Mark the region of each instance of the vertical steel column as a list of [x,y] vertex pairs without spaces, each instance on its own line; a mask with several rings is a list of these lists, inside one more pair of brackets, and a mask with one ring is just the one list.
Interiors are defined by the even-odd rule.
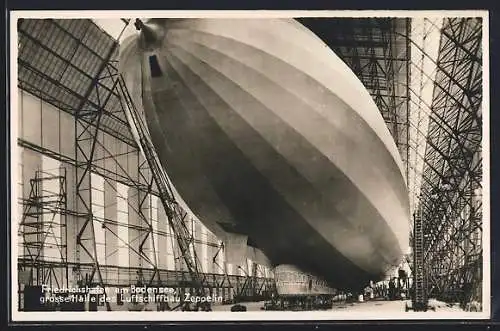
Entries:
[[426,270],[424,258],[424,250],[423,252],[424,243],[423,222],[420,210],[414,214],[413,238],[414,278],[413,284],[414,290],[412,298],[413,311],[426,311],[428,307],[427,287],[426,276]]
[[[100,66],[95,77],[86,92],[74,114],[75,136],[75,164],[76,186],[76,199],[75,203],[77,214],[77,221],[79,229],[76,238],[75,260],[77,264],[75,271],[77,277],[77,281],[82,285],[83,279],[79,265],[81,261],[81,250],[83,250],[93,263],[93,268],[90,275],[86,275],[85,279],[91,284],[94,278],[94,274],[97,273],[99,285],[104,288],[105,284],[101,271],[97,255],[97,249],[95,240],[94,219],[92,208],[92,191],[91,174],[95,166],[94,163],[95,151],[101,124],[104,108],[112,95],[109,93],[104,100],[101,100],[99,84],[106,67],[108,63],[118,47],[118,42],[115,41]],[[93,92],[95,92],[99,103],[97,108],[88,107],[88,100]],[[108,301],[106,307],[108,311],[112,310]],[[90,241],[90,248],[85,244]]]
[[406,45],[406,52],[405,57],[407,60],[405,61],[406,79],[406,114],[405,118],[406,132],[406,181],[409,186],[410,180],[409,176],[410,161],[411,163],[410,156],[410,93],[411,71],[411,64],[410,66],[411,52],[410,36],[411,28],[411,19],[407,17],[406,22],[406,35],[405,39]]

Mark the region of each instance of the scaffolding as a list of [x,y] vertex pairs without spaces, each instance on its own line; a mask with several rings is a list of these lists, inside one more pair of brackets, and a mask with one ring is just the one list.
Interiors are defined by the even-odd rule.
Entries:
[[[481,159],[481,142],[482,60],[481,51],[482,29],[481,18],[468,18],[424,19],[423,36],[411,36],[414,20],[389,18],[343,19],[308,18],[299,20],[314,32],[339,55],[358,77],[369,91],[380,110],[395,141],[405,166],[411,197],[412,212],[417,215],[411,225],[412,229],[410,236],[413,253],[407,260],[417,279],[417,268],[425,267],[421,284],[426,287],[416,300],[424,305],[428,296],[448,301],[459,301],[463,306],[472,301],[481,301],[482,266]],[[433,30],[437,30],[440,40],[437,51],[437,58],[429,51]],[[424,91],[429,82],[433,85],[433,94],[428,101]],[[413,76],[421,78],[418,86],[413,85]],[[415,112],[415,117],[409,116],[410,109]]]
[[[99,285],[104,288],[130,286],[133,278],[137,284],[174,287],[180,295],[185,291],[202,290],[205,295],[218,295],[229,301],[243,285],[245,277],[227,274],[225,265],[221,266],[223,274],[201,272],[194,245],[201,244],[216,247],[220,246],[195,239],[186,222],[192,218],[168,196],[166,213],[172,217],[169,221],[173,233],[153,229],[148,203],[150,196],[161,197],[161,193],[150,165],[151,161],[143,158],[133,136],[124,110],[133,108],[117,69],[117,42],[100,30],[89,20],[20,20],[18,27],[20,38],[19,75],[19,87],[73,116],[75,136],[74,158],[23,139],[18,140],[19,145],[71,165],[75,170],[76,201],[67,212],[76,226],[76,249],[70,262],[62,261],[53,264],[54,269],[70,269],[64,281],[71,282],[75,278],[78,286]],[[98,214],[93,206],[93,189],[92,176],[100,176],[108,189],[118,195],[116,184],[120,183],[130,188],[128,207],[138,218],[137,224],[127,224],[128,231],[134,231],[137,235],[135,247],[117,233],[118,221],[112,217]],[[115,237],[132,253],[138,256],[137,265],[126,267],[106,264],[99,260],[96,237],[98,227]],[[155,243],[155,234],[164,236],[172,242],[176,270],[159,269],[157,257],[158,243]],[[104,133],[131,146],[125,151],[110,150],[102,140]],[[122,160],[128,156],[134,156],[138,166],[124,167]],[[26,260],[18,259],[19,265],[24,268]],[[42,54],[38,59],[31,56],[36,52]],[[106,303],[106,309],[111,310],[110,304]]]
[[258,276],[259,272],[262,272],[262,268],[258,264],[254,263],[252,265],[252,273],[247,273],[244,269],[245,276],[243,284],[240,289],[237,295],[236,301],[251,301],[266,300],[277,294],[275,282],[269,279],[263,278]]
[[[482,257],[482,168],[481,148],[482,130],[482,52],[481,48],[482,22],[476,18],[446,18],[439,27],[440,41],[437,59],[421,49],[419,55],[435,65],[435,72],[422,71],[421,75],[433,84],[432,101],[423,100],[420,91],[410,84],[410,75],[422,69],[418,59],[410,58],[410,45],[419,46],[410,36],[410,19],[369,18],[365,19],[300,19],[303,23],[321,37],[349,66],[366,86],[380,110],[401,154],[408,176],[414,160],[409,157],[411,149],[424,166],[415,172],[421,179],[421,188],[412,192],[418,199],[414,212],[422,218],[422,251],[426,278],[425,295],[448,301],[459,301],[464,305],[472,301],[481,301]],[[19,87],[75,117],[75,157],[54,151],[30,141],[19,139],[20,145],[76,167],[78,198],[76,209],[61,214],[61,220],[71,217],[78,225],[78,243],[73,262],[67,262],[68,256],[60,261],[43,262],[40,258],[35,264],[25,248],[19,260],[20,269],[67,270],[62,282],[76,274],[81,282],[126,286],[133,276],[141,284],[177,284],[178,289],[191,287],[193,275],[189,270],[164,270],[159,268],[155,253],[153,259],[146,251],[158,249],[154,234],[169,235],[153,229],[148,212],[148,195],[160,196],[160,189],[152,175],[148,160],[142,158],[123,110],[124,106],[116,62],[116,40],[108,36],[89,20],[19,20]],[[114,188],[113,183],[122,183],[133,189],[136,202],[128,207],[140,218],[140,223],[128,226],[136,232],[140,243],[137,247],[126,246],[139,257],[137,265],[125,268],[101,264],[96,255],[95,227],[102,227],[116,237],[117,221],[107,217],[98,217],[92,209],[92,173],[103,177],[106,185]],[[270,281],[264,277],[227,275],[226,266],[219,266],[224,273],[197,273],[206,288],[221,290],[233,288],[238,293],[259,293],[262,283]],[[190,231],[181,230],[186,244],[176,249],[176,261],[184,261],[185,253],[193,251],[197,241]],[[108,151],[99,137],[103,132],[132,146],[126,151]],[[411,122],[409,111],[411,105],[417,105],[418,111],[430,118],[425,130],[420,122]],[[24,204],[31,207],[24,225],[32,224],[37,193],[36,186]],[[137,155],[137,166],[132,174],[121,165],[120,159],[129,155]],[[42,240],[25,232],[25,240],[34,253]],[[196,258],[178,268],[200,268]],[[32,283],[40,283],[41,272],[36,271]],[[185,211],[175,209],[181,219],[187,217]],[[415,141],[426,147],[423,151],[414,147]],[[110,163],[117,171],[109,171]],[[436,23],[427,19],[430,27]],[[44,232],[33,227],[33,232]]]
[[[19,300],[20,308],[24,306],[23,293],[27,291],[26,287],[33,288],[40,288],[43,284],[52,287],[68,287],[67,246],[66,242],[67,234],[66,224],[67,208],[67,192],[66,171],[65,167],[60,169],[36,170],[34,178],[29,179],[30,191],[28,198],[22,200],[23,212],[18,231],[22,241],[18,260],[22,263],[18,264],[19,282]],[[63,267],[59,268],[62,263]]]
[[67,286],[67,269],[62,271],[54,269],[54,261],[67,262],[66,227],[67,201],[66,175],[65,168],[50,170],[37,170],[34,177],[30,181],[30,191],[29,196],[23,203],[24,209],[19,231],[23,238],[21,258],[25,262],[21,267],[21,271],[28,272],[29,280],[25,284],[34,285]]
[[424,242],[423,223],[421,215],[418,213],[414,213],[413,240],[413,244],[412,248],[413,256],[413,281],[414,293],[412,297],[412,307],[414,311],[426,311],[428,308],[427,281],[427,276],[424,269],[425,264],[423,246]]
[[[167,218],[179,247],[190,277],[186,281],[179,280],[180,288],[194,288],[197,296],[206,296],[205,290],[210,287],[199,273],[193,237],[186,225],[185,219],[188,215],[175,201],[170,185],[158,160],[153,147],[147,136],[147,129],[141,120],[123,81],[116,67],[111,63],[111,59],[116,52],[118,45],[117,40],[110,49],[107,56],[101,65],[93,82],[89,87],[75,113],[75,130],[76,134],[75,153],[77,160],[76,170],[77,176],[77,210],[82,211],[81,216],[82,220],[77,239],[76,261],[78,265],[82,251],[91,259],[94,265],[89,277],[85,277],[86,282],[93,283],[96,274],[98,284],[105,288],[106,284],[100,268],[97,253],[94,227],[96,223],[92,208],[91,173],[96,172],[95,165],[97,160],[95,151],[102,118],[111,96],[117,95],[120,101],[121,110],[131,115],[128,124],[138,131],[141,150],[145,154],[145,159],[138,168],[144,170],[149,169],[149,176],[144,175],[145,171],[139,171],[139,175],[147,184],[146,192],[152,192],[154,183],[158,192],[158,196],[167,214]],[[138,213],[145,227],[140,233],[140,243],[138,248],[139,262],[139,268],[143,260],[148,262],[154,269],[151,276],[146,279],[140,268],[137,276],[137,285],[153,285],[153,280],[157,284],[161,283],[160,275],[157,265],[157,257],[151,220],[143,212],[148,194],[139,194],[139,204]],[[153,260],[146,254],[144,248],[145,244],[148,240],[152,240]],[[97,107],[85,107],[90,96],[95,93]],[[84,281],[77,267],[77,275],[79,282]],[[107,226],[105,221],[99,221],[99,225],[105,228]],[[134,185],[139,192],[144,191],[141,187]],[[111,310],[110,304],[106,302],[108,310]]]
[[148,134],[148,130],[133,102],[132,98],[129,94],[122,76],[116,71],[114,76],[116,80],[115,84],[118,84],[122,102],[122,107],[129,115],[129,124],[136,130],[142,151],[145,156],[145,162],[151,171],[151,181],[148,187],[152,188],[153,180],[159,191],[159,197],[164,209],[167,213],[168,221],[173,231],[190,276],[189,287],[195,289],[195,295],[200,296],[207,296],[206,292],[210,287],[201,273],[199,269],[199,263],[194,244],[194,237],[187,227],[185,220],[189,214],[181,208],[176,200],[168,179],[160,162]]
[[482,175],[482,158],[481,154],[482,126],[481,106],[482,100],[482,57],[481,53],[482,31],[482,19],[472,18],[446,18],[443,22],[434,82],[434,92],[430,109],[430,119],[426,139],[426,146],[418,212],[422,215],[425,270],[428,280],[428,296],[450,302],[458,302],[464,307],[472,301],[481,302],[482,272],[482,205],[481,201]]

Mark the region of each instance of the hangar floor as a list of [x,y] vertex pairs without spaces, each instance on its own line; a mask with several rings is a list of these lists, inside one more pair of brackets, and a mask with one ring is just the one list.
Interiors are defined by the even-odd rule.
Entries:
[[[395,312],[399,311],[404,312],[406,304],[410,302],[402,300],[389,301],[383,300],[370,300],[370,301],[346,303],[345,302],[339,303],[334,303],[332,311],[348,310],[350,312],[356,311],[363,312],[369,311],[386,312]],[[439,301],[430,299],[429,304],[429,308],[435,308],[435,312],[455,312],[464,311],[457,305],[452,305]],[[264,311],[261,309],[264,305],[264,301],[259,302],[242,303],[247,309],[247,311]],[[215,311],[231,311],[232,305],[215,305],[211,308]]]

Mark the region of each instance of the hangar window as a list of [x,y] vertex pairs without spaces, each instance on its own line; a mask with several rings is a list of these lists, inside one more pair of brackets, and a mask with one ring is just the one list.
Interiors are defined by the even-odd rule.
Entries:
[[149,63],[152,77],[160,77],[162,76],[162,72],[158,62],[157,56],[155,55],[151,55],[153,56],[149,56]]

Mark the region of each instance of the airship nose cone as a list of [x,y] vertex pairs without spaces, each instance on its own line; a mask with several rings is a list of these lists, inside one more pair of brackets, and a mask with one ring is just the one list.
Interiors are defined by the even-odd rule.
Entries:
[[140,31],[139,40],[141,47],[147,50],[158,48],[161,44],[162,40],[164,36],[164,29],[159,22],[155,22],[154,20],[150,20],[145,22],[137,18],[134,24],[136,29]]

